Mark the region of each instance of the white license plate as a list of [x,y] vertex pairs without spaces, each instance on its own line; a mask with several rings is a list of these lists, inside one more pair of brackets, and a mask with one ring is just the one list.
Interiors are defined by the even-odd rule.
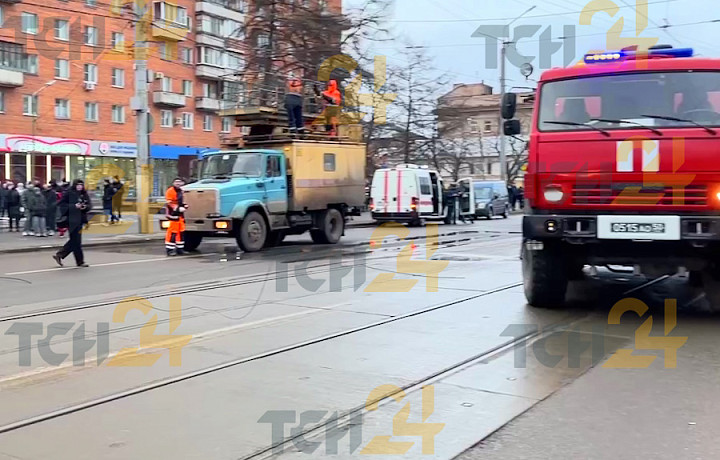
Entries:
[[655,240],[680,240],[681,236],[680,216],[619,216],[598,216],[597,221],[597,237],[600,239],[632,239]]

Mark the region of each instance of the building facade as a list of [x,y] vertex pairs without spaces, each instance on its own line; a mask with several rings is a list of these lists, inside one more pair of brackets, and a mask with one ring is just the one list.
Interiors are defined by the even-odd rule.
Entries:
[[[136,117],[131,103],[135,94],[133,42],[137,21],[132,11],[132,2],[87,0],[46,0],[42,2],[3,0],[0,4],[0,179],[18,181],[80,178],[90,182],[91,188],[104,177],[117,175],[126,181],[128,192],[133,196],[137,154],[136,141]],[[151,116],[150,155],[155,177],[154,194],[162,194],[176,175],[189,177],[193,162],[203,150],[220,148],[222,138],[238,130],[231,119],[217,116],[225,103],[237,104],[243,88],[243,72],[247,56],[256,49],[245,36],[245,23],[252,5],[243,0],[175,0],[150,2],[147,13],[153,19],[146,31],[150,42],[148,102]],[[227,94],[233,94],[233,101],[222,101]]]
[[[500,116],[501,95],[493,93],[493,88],[483,83],[474,84],[455,84],[453,89],[438,99],[437,110],[439,136],[447,150],[457,150],[450,154],[457,160],[456,168],[461,168],[455,174],[490,179],[499,179],[501,170],[500,159],[499,133],[503,126]],[[533,103],[530,97],[533,93],[520,93],[518,97],[518,104],[516,118],[520,120],[522,128],[521,139],[528,134],[532,117]],[[518,168],[517,162],[525,161],[524,143],[515,139],[507,139],[506,158],[509,170]]]

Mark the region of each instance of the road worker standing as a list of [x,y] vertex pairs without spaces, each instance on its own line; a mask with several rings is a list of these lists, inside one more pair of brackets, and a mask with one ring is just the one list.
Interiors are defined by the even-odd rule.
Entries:
[[183,193],[181,187],[186,183],[180,178],[176,178],[166,192],[166,215],[169,221],[169,226],[166,233],[165,244],[167,255],[172,256],[183,254],[184,245],[183,234],[185,227],[184,213],[187,207],[183,200]]

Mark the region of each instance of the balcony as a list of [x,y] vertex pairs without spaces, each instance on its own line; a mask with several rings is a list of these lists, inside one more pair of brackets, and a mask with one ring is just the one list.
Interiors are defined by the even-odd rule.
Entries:
[[202,64],[196,64],[196,77],[216,80],[220,80],[230,76],[231,71],[227,69],[210,65]]
[[28,55],[24,53],[21,46],[13,43],[0,42],[0,71],[0,86],[5,87],[18,87],[24,85],[24,77],[23,73],[28,71]]
[[208,97],[195,97],[196,107],[197,110],[202,110],[216,112],[220,110],[220,100]]
[[190,32],[190,20],[188,17],[186,23],[182,23],[170,20],[166,20],[159,17],[153,17],[152,33],[152,37],[172,41],[181,41],[186,40]]
[[0,87],[16,87],[23,86],[24,82],[24,75],[22,71],[13,69],[5,68],[0,66]]
[[186,104],[186,97],[182,94],[175,93],[162,91],[154,91],[153,94],[153,102],[157,105],[161,106],[174,107],[184,107]]
[[196,3],[196,13],[206,13],[210,15],[229,19],[243,23],[245,22],[245,15],[232,6],[233,2],[224,2],[217,0],[213,1],[201,1]]

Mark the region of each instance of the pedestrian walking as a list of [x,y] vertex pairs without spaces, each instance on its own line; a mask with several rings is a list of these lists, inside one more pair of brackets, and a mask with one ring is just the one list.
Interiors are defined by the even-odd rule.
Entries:
[[[59,205],[63,195],[67,192],[69,188],[69,184],[64,177],[58,185],[57,191],[58,199],[57,197],[58,205],[58,224],[60,221],[62,212]],[[58,235],[60,238],[64,237],[67,230],[67,226],[57,225]]]
[[104,225],[107,226],[116,222],[116,218],[113,212],[113,198],[117,191],[117,189],[113,183],[111,183],[110,179],[105,179],[104,184],[103,195],[102,199],[103,205],[103,211],[105,215],[105,221]]
[[116,174],[113,179],[112,184],[114,191],[112,199],[112,213],[116,218],[117,222],[121,221],[122,217],[122,210],[123,196],[126,190],[123,183]]
[[8,185],[8,192],[6,200],[6,207],[8,212],[9,222],[9,231],[12,232],[14,223],[15,232],[20,232],[20,220],[23,214],[21,206],[21,200],[20,195],[15,184],[11,182]]
[[515,210],[515,209],[517,202],[517,188],[514,183],[512,183],[507,187],[508,193],[508,198],[511,210]]
[[517,199],[521,210],[524,209],[524,189],[522,186],[518,188],[517,195]]
[[46,185],[43,190],[43,194],[46,201],[46,223],[47,236],[53,236],[56,229],[58,206],[57,208],[58,198],[56,188],[56,184],[53,180],[51,183]]
[[185,230],[184,211],[187,209],[183,199],[183,192],[181,187],[185,184],[181,178],[176,178],[166,192],[166,203],[165,212],[170,224],[166,233],[165,244],[166,252],[168,256],[182,255],[184,252],[184,246],[183,233]]
[[46,223],[45,223],[47,208],[46,199],[41,188],[36,183],[31,186],[25,194],[25,201],[28,212],[27,214],[31,220],[31,230],[30,235],[33,235],[37,237],[46,237]]
[[68,230],[69,234],[69,239],[60,251],[53,255],[53,259],[61,266],[63,266],[62,260],[72,252],[78,267],[85,267],[89,266],[85,262],[82,247],[81,233],[84,226],[88,223],[87,214],[92,208],[92,203],[82,180],[76,179],[68,190],[63,195],[59,204],[61,215],[58,225]]

